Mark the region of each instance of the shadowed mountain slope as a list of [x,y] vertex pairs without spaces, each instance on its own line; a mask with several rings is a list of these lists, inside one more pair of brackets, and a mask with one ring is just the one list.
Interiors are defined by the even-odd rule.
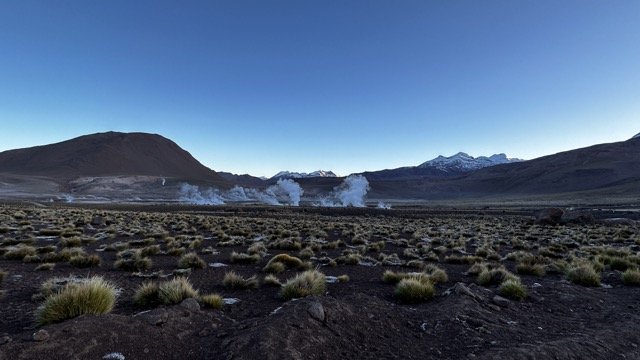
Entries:
[[201,164],[189,153],[170,140],[157,134],[108,132],[88,135],[53,144],[0,152],[0,172],[5,173],[46,177],[62,180],[70,180],[78,177],[135,175],[171,177],[226,186],[226,181],[215,172]]

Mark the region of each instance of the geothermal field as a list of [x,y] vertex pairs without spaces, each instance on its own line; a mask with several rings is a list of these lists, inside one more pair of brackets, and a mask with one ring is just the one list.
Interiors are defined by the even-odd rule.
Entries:
[[[131,359],[156,358],[189,359],[257,359],[400,358],[417,359],[468,358],[491,359],[628,359],[640,357],[637,329],[640,305],[640,232],[631,212],[545,210],[541,215],[529,208],[476,209],[398,208],[394,209],[242,205],[206,206],[178,205],[12,204],[0,206],[0,291],[0,358]],[[620,219],[620,213],[633,219]]]

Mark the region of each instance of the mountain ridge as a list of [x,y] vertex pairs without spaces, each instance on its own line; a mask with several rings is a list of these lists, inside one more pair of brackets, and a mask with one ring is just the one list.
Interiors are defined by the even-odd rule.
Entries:
[[140,133],[105,132],[81,136],[56,143],[0,152],[0,172],[24,175],[34,175],[66,180],[82,177],[95,177],[133,175],[184,178],[221,185],[225,185],[226,181],[215,172],[202,164],[189,153],[174,142],[158,134]]

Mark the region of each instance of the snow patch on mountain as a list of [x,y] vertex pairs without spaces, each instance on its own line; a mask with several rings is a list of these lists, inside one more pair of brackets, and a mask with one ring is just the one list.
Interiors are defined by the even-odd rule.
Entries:
[[503,164],[523,161],[522,159],[512,158],[508,158],[505,153],[495,154],[489,157],[483,156],[475,157],[463,152],[456,153],[458,154],[447,157],[441,155],[418,166],[420,168],[433,167],[445,171],[470,171],[492,166]]
[[640,138],[640,133],[636,134],[636,135],[631,138],[633,139]]
[[271,177],[271,179],[296,179],[301,178],[324,177],[337,177],[337,175],[331,171],[318,170],[310,173],[302,173],[296,172],[282,171]]

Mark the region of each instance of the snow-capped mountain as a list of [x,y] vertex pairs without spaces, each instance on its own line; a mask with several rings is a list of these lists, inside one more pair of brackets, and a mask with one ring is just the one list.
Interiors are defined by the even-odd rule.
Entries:
[[484,156],[474,157],[462,152],[460,152],[452,156],[446,157],[441,155],[436,158],[426,162],[418,166],[420,168],[436,168],[445,171],[470,171],[496,165],[524,161],[521,159],[513,158],[509,158],[503,153],[499,154],[495,154],[489,157]]
[[636,139],[640,138],[640,133],[636,134],[636,135],[632,137],[632,139]]
[[337,175],[331,171],[318,170],[310,173],[302,173],[296,172],[282,171],[271,177],[271,179],[295,179],[302,178],[325,177],[337,177]]

